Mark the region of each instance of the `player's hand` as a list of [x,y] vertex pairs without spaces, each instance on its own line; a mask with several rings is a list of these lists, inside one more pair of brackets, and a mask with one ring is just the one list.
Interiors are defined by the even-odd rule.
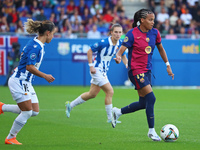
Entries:
[[174,75],[172,71],[170,66],[167,66],[167,69],[168,75],[172,77],[172,81],[174,79]]
[[93,65],[92,67],[91,65],[90,70],[91,74],[95,74],[96,72],[96,70]]
[[116,58],[114,58],[115,61],[118,65],[121,61],[121,56],[116,55]]
[[46,74],[44,78],[50,83],[54,81],[56,79],[51,75]]

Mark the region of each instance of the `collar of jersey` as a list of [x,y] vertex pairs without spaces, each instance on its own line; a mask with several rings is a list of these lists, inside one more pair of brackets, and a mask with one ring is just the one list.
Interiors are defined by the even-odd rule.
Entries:
[[[113,45],[111,38],[111,35],[108,39],[110,45]],[[119,45],[119,40],[118,40],[115,46],[118,45]]]
[[45,43],[44,45],[40,40],[37,39],[38,36],[37,35],[34,39],[34,41],[35,41],[41,45],[41,47],[44,47]]

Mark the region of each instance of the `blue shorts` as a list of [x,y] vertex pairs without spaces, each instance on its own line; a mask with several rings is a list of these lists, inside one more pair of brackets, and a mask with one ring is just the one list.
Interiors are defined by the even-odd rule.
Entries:
[[133,76],[131,69],[128,73],[129,78],[131,82],[135,85],[135,89],[137,90],[142,88],[145,87],[145,86],[150,84],[151,86],[151,71],[149,71],[145,73],[143,73]]

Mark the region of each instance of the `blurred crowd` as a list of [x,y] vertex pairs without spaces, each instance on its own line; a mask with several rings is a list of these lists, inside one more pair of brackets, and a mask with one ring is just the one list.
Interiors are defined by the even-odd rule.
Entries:
[[125,10],[121,0],[27,0],[1,0],[0,17],[0,32],[6,32],[25,33],[23,26],[24,22],[29,18],[40,21],[48,19],[54,22],[57,28],[58,32],[57,36],[65,37],[70,38],[102,38],[102,36],[106,36],[109,31],[110,26],[114,23],[120,23],[122,26],[125,34],[131,28],[131,24],[129,19],[125,15]]
[[150,9],[154,12],[156,16],[155,23],[155,28],[157,28],[165,38],[171,39],[182,38],[186,38],[199,39],[200,25],[200,11],[199,0],[149,0],[149,5]]
[[[5,33],[12,33],[27,34],[23,27],[24,22],[29,18],[40,21],[48,19],[54,22],[57,28],[57,32],[56,36],[60,37],[73,38],[102,38],[108,34],[110,26],[115,23],[118,23],[122,25],[124,34],[130,29],[133,21],[125,16],[125,9],[123,5],[122,0],[0,0],[0,32]],[[149,4],[149,8],[155,13],[155,26],[161,33],[163,37],[171,39],[182,38],[191,38],[195,39],[199,38],[200,24],[200,8],[198,0],[148,0]]]

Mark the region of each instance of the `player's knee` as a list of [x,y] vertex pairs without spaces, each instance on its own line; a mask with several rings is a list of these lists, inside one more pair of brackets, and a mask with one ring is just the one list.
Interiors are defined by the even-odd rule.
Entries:
[[39,112],[32,111],[32,113],[31,117],[37,116],[39,113]]
[[113,96],[114,92],[113,88],[112,90],[107,91],[106,94],[107,95],[111,97]]
[[97,94],[93,93],[90,93],[90,98],[94,98],[98,95]]

